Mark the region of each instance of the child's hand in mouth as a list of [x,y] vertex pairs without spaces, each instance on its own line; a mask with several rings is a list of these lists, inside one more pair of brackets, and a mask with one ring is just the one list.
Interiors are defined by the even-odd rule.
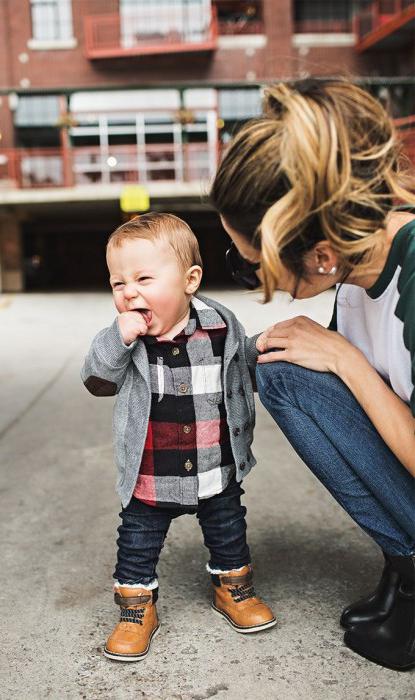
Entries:
[[129,345],[136,340],[137,337],[146,335],[152,319],[152,312],[148,309],[133,309],[120,314],[118,318],[119,329],[123,340],[126,345]]

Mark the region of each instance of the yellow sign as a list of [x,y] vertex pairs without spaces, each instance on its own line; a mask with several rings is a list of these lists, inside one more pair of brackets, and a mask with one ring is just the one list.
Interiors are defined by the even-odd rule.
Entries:
[[145,187],[138,185],[127,185],[122,191],[120,199],[120,206],[122,211],[127,213],[136,212],[145,212],[149,210],[150,206],[150,199],[148,191]]

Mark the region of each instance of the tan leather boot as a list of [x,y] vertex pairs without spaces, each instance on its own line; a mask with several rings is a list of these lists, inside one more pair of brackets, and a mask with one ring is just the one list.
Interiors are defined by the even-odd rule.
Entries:
[[221,615],[238,633],[252,633],[273,627],[277,621],[272,611],[256,594],[252,582],[253,575],[251,566],[247,565],[240,570],[218,575],[213,574],[212,579],[214,594],[214,599],[212,606],[215,613]]
[[149,590],[138,587],[134,588],[119,586],[115,588],[114,600],[121,608],[121,617],[119,622],[108,639],[104,651],[105,656],[111,659],[129,662],[143,660],[149,652],[151,642],[159,630],[159,624],[156,607],[158,589]]

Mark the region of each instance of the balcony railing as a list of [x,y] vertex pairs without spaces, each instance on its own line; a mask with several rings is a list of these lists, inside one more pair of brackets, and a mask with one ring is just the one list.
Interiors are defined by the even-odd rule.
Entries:
[[217,45],[218,28],[216,10],[207,0],[201,0],[200,4],[187,5],[180,3],[170,7],[164,0],[158,8],[151,4],[139,6],[135,12],[95,15],[84,17],[85,47],[86,56],[90,59],[102,59],[131,56],[210,51],[215,50]]
[[85,146],[72,148],[68,150],[50,149],[0,149],[0,182],[2,187],[25,189],[32,188],[65,187],[81,185],[106,184],[128,182],[150,183],[156,181],[164,181],[189,183],[207,179],[212,176],[217,165],[217,156],[216,149],[207,143],[175,144],[155,144],[138,146],[130,145],[109,146],[104,149],[97,146]]
[[372,2],[361,3],[360,9],[355,16],[355,31],[358,37],[357,50],[361,52],[373,47],[378,48],[389,45],[396,47],[412,42],[415,34],[415,0],[372,0]]
[[3,187],[8,186],[15,188],[32,188],[57,187],[64,186],[65,182],[64,169],[64,158],[61,149],[45,149],[34,148],[32,149],[0,149],[0,181]]
[[[0,149],[0,186],[4,189],[8,187],[22,189],[64,187],[131,182],[147,184],[157,181],[162,182],[194,183],[206,180],[214,175],[220,155],[216,145],[205,143],[184,143],[176,144],[111,145],[104,148],[97,146],[83,146],[66,149]],[[394,120],[404,145],[404,151],[415,167],[415,115]]]

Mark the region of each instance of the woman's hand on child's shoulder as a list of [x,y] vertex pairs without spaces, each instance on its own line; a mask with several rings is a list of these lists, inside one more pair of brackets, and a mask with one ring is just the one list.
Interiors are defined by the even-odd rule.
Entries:
[[148,326],[142,314],[138,311],[127,311],[120,314],[118,318],[119,327],[122,338],[125,344],[129,345],[135,341],[137,337],[147,334]]
[[349,368],[358,354],[362,356],[361,352],[339,333],[328,329],[310,318],[303,316],[299,316],[279,322],[270,327],[257,338],[256,346],[260,354],[258,358],[258,364],[280,361],[293,363],[315,371],[335,373],[342,378],[344,367]]

